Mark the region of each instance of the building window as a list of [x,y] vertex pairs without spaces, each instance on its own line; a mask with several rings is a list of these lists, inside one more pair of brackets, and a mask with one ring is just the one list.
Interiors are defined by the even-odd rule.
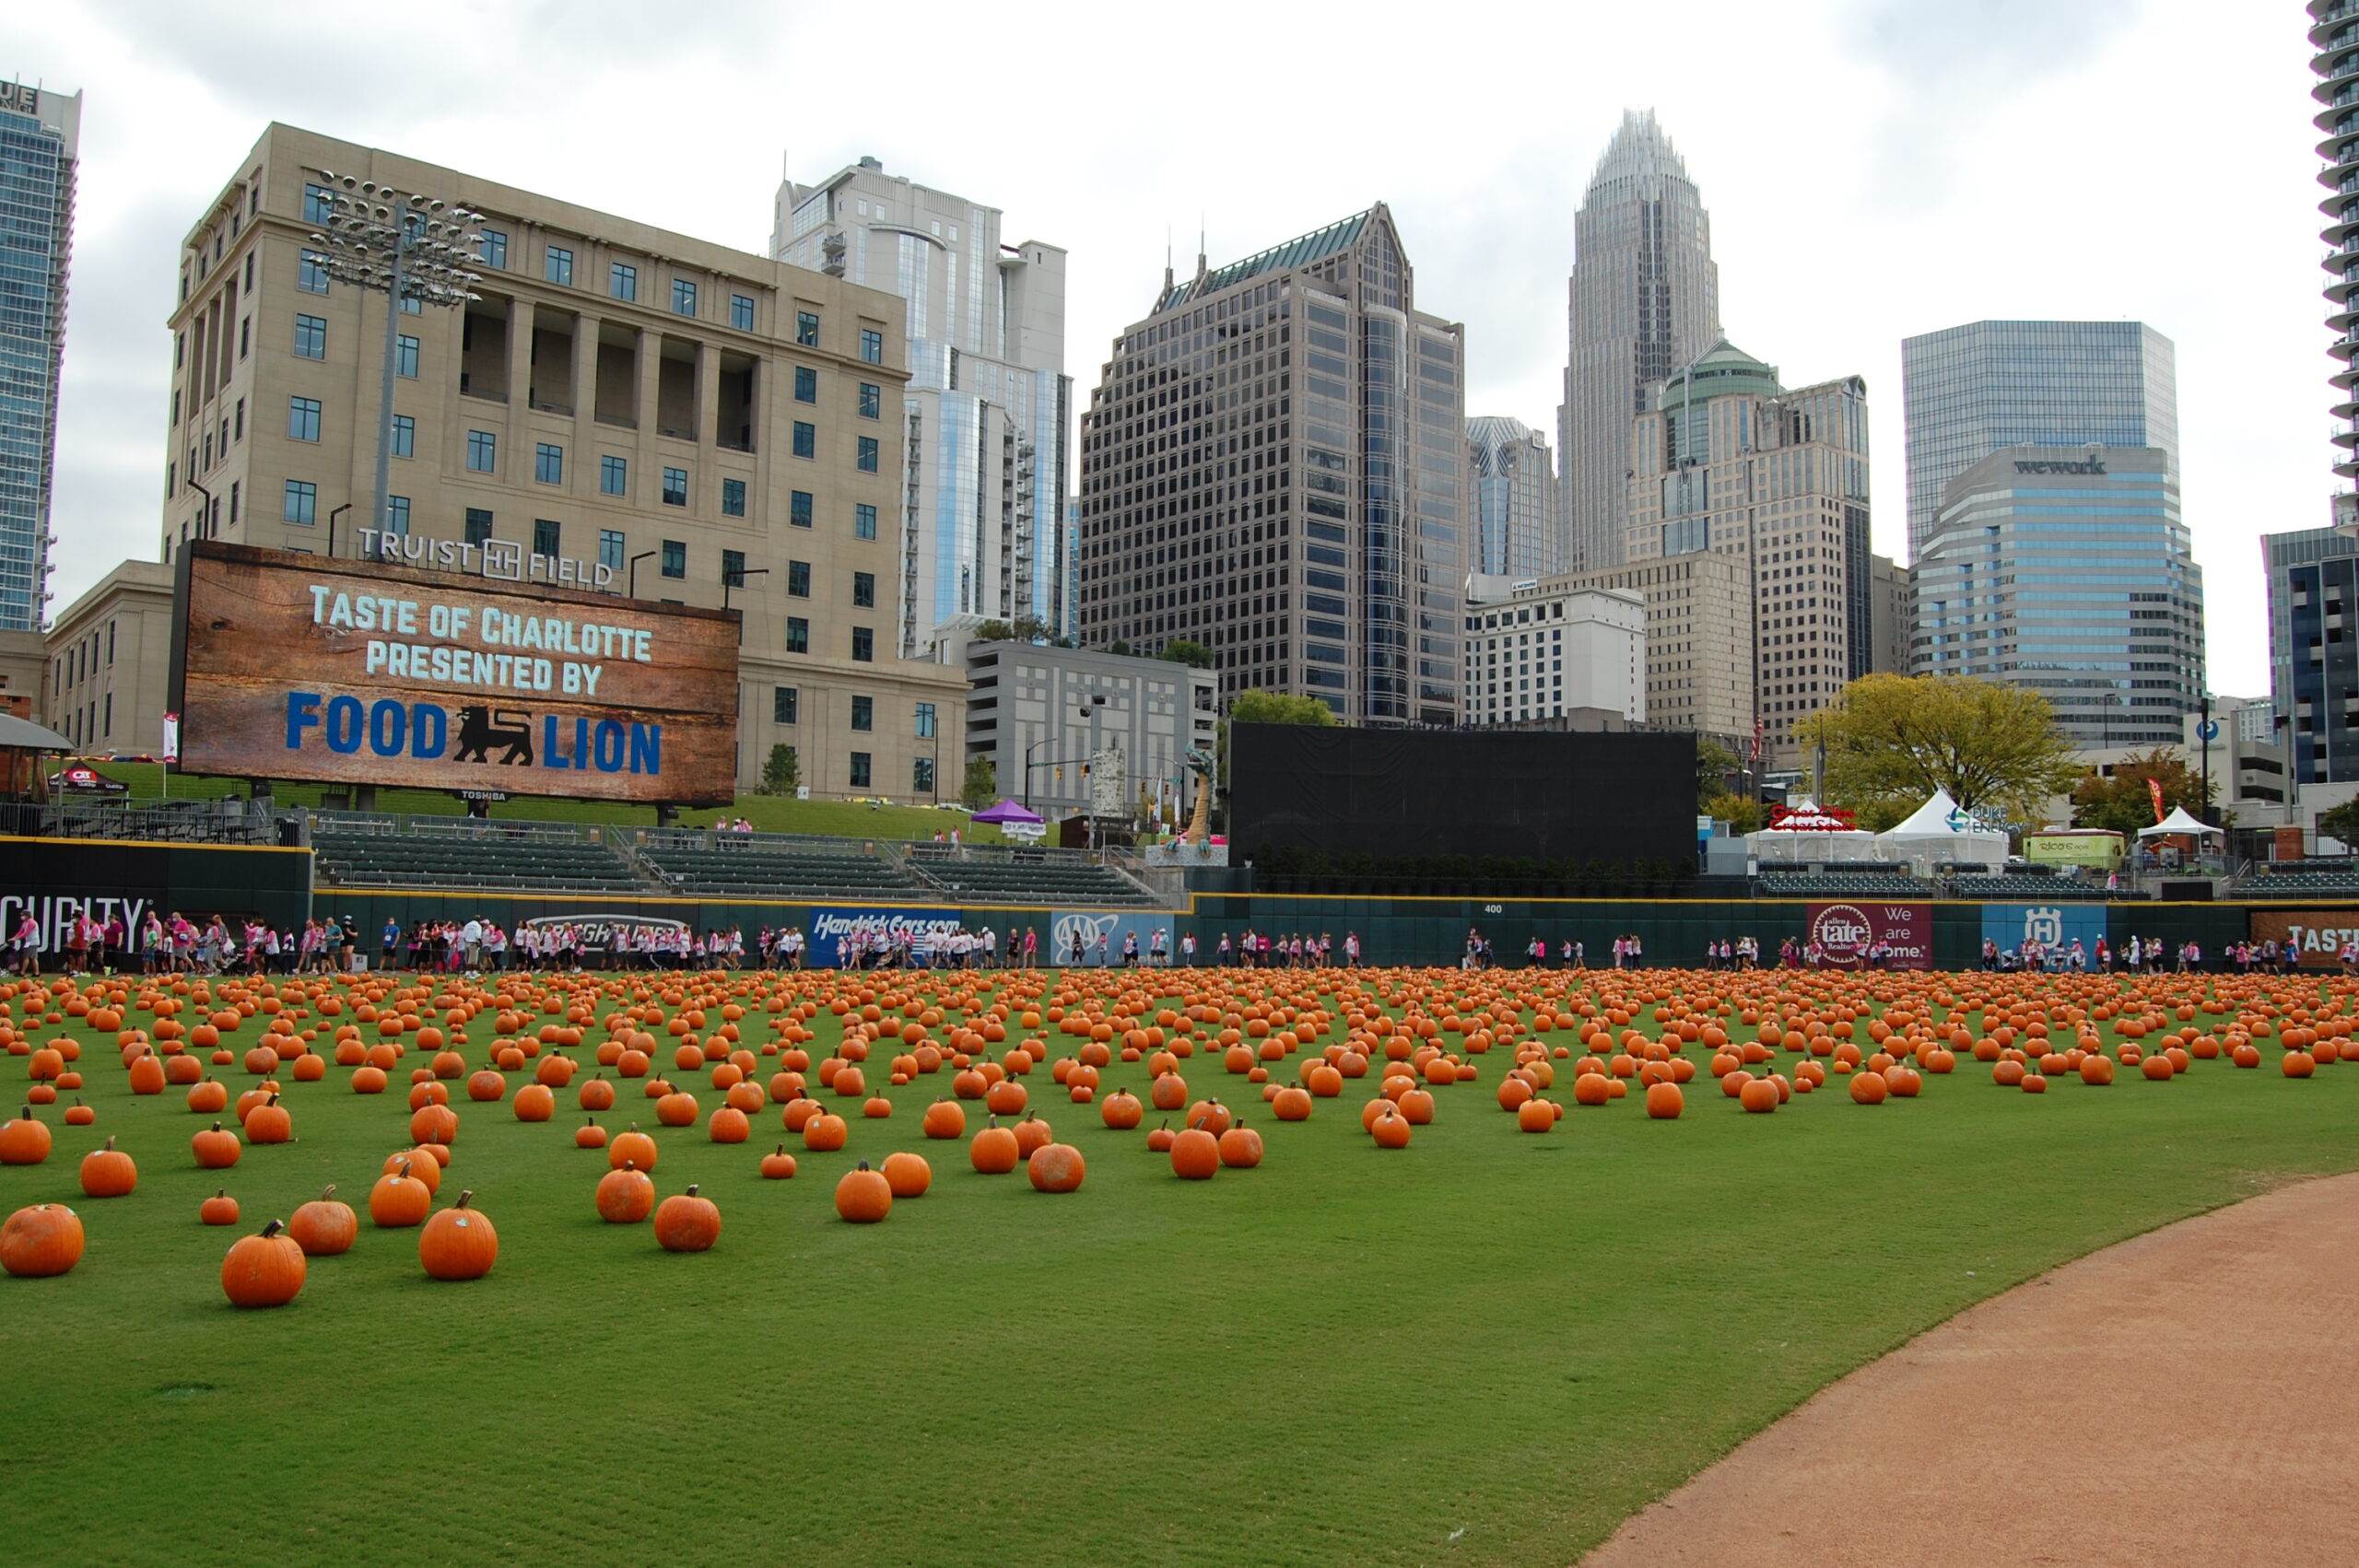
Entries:
[[417,336],[401,335],[397,337],[396,371],[400,377],[415,379],[419,375],[419,340]]
[[812,423],[799,421],[793,424],[792,436],[792,455],[798,458],[816,459],[816,427]]
[[384,532],[397,537],[407,537],[411,531],[411,499],[402,496],[388,496],[387,500],[387,511]]
[[533,554],[553,559],[559,557],[562,553],[561,526],[557,520],[536,519],[534,525]]
[[856,661],[874,661],[874,634],[872,629],[867,627],[853,627],[851,631],[851,657]]
[[299,266],[298,286],[299,291],[326,295],[330,288],[330,278],[324,255],[305,249],[301,253]]
[[793,394],[795,401],[806,404],[816,404],[818,379],[816,369],[808,367],[796,366],[794,369]]
[[932,796],[935,791],[935,763],[933,757],[920,757],[913,759],[912,771],[912,793]]
[[688,493],[688,477],[686,470],[665,466],[662,472],[662,501],[663,505],[685,508],[687,504]]
[[613,263],[610,267],[610,292],[613,298],[626,301],[636,301],[638,272],[635,266],[620,263]]
[[548,485],[561,485],[563,481],[564,457],[563,449],[560,445],[544,442],[536,444],[535,462],[535,478],[537,482]]
[[724,549],[721,554],[721,579],[724,585],[734,588],[741,588],[745,586],[745,570],[744,551]]
[[292,396],[289,401],[288,438],[294,440],[315,442],[321,439],[322,406],[320,400]]
[[240,521],[241,483],[233,479],[229,486],[229,521],[233,525]]
[[598,538],[598,565],[619,571],[625,568],[626,538],[622,532],[614,530],[601,530]]
[[725,478],[722,482],[722,496],[721,509],[723,516],[742,518],[746,515],[746,486],[744,479]]
[[920,703],[915,705],[915,735],[921,739],[931,739],[936,735],[936,706],[932,703]]
[[752,298],[741,295],[733,295],[731,301],[731,324],[734,329],[744,332],[751,332],[754,328],[754,319],[755,306]]
[[621,456],[605,454],[601,457],[600,488],[603,494],[619,497],[628,496],[628,460]]
[[859,439],[856,462],[860,471],[873,474],[880,471],[880,443],[876,438],[863,437]]
[[478,256],[484,265],[505,271],[508,251],[508,237],[501,231],[487,228],[480,231]]
[[416,424],[414,416],[396,415],[393,422],[393,436],[392,453],[395,458],[414,459]]
[[480,547],[491,538],[495,515],[487,509],[469,508],[464,510],[464,543]]
[[315,523],[316,486],[313,483],[289,480],[286,484],[282,516],[285,522],[308,526]]
[[808,598],[811,594],[812,569],[809,562],[790,560],[787,572],[787,592],[791,597]]
[[292,351],[296,357],[318,359],[324,359],[326,341],[326,323],[323,318],[297,314]]
[[819,344],[819,318],[815,312],[798,311],[796,339],[798,345],[809,347],[817,347]]
[[871,731],[874,728],[874,698],[866,696],[855,696],[851,697],[851,728],[856,731]]
[[871,786],[872,755],[869,752],[851,752],[850,758],[851,787],[865,789]]
[[785,686],[773,687],[773,722],[782,725],[793,725],[798,723],[799,688]]
[[552,246],[546,248],[545,254],[545,280],[553,284],[570,287],[573,280],[574,255],[571,250]]
[[859,384],[858,413],[861,417],[874,419],[881,417],[881,389],[877,384],[863,382]]
[[790,521],[792,526],[808,529],[814,526],[815,504],[811,493],[796,490],[790,493]]
[[876,592],[874,573],[866,571],[857,571],[853,573],[852,587],[852,603],[857,607],[874,608]]
[[861,333],[860,348],[860,357],[864,362],[874,364],[883,364],[883,333],[878,329],[863,329]]
[[469,430],[467,440],[466,466],[470,472],[491,473],[496,472],[498,441],[497,433],[479,430]]
[[685,579],[687,573],[687,549],[685,542],[667,540],[663,542],[661,552],[661,574],[667,579]]
[[246,405],[246,400],[241,397],[235,402],[234,430],[235,439],[241,440],[244,434]]
[[797,616],[788,617],[786,636],[786,651],[794,654],[807,654],[809,650],[809,624],[807,618]]
[[673,298],[673,309],[676,314],[693,317],[697,312],[697,302],[698,291],[696,283],[690,280],[675,278],[674,282]]
[[333,216],[333,192],[326,186],[306,183],[303,208],[303,222],[315,227],[323,227],[330,221]]
[[856,503],[855,508],[855,538],[872,540],[877,538],[877,509],[873,504]]

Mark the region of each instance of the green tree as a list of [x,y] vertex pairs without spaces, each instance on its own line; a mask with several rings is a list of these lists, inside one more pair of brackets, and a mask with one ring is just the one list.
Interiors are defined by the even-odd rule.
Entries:
[[1203,645],[1191,639],[1180,638],[1168,643],[1158,657],[1165,661],[1187,665],[1198,669],[1209,669],[1213,667],[1213,656],[1211,650]]
[[1699,799],[1696,809],[1697,814],[1727,821],[1733,835],[1741,836],[1760,830],[1766,825],[1766,812],[1757,800],[1724,792],[1716,792]]
[[780,743],[773,745],[766,760],[762,775],[760,793],[776,796],[792,796],[800,786],[798,752],[793,744]]
[[985,620],[978,625],[970,635],[970,640],[980,642],[1009,640],[1016,635],[1015,631],[1006,621],[994,618]]
[[997,785],[994,764],[990,757],[980,755],[969,759],[966,766],[960,801],[971,811],[980,811],[994,803],[997,793]]
[[2319,835],[2335,838],[2347,846],[2359,846],[2359,797],[2318,814],[2315,823]]
[[2074,826],[2113,829],[2131,837],[2156,821],[2150,778],[2162,787],[2164,813],[2183,805],[2193,815],[2203,816],[2208,806],[2202,778],[2175,748],[2158,747],[2143,755],[2133,755],[2115,766],[2110,778],[2092,769],[2084,773],[2071,792]]
[[1291,696],[1257,688],[1239,694],[1230,704],[1228,718],[1231,723],[1271,723],[1332,726],[1338,722],[1332,708],[1319,698],[1304,696]]
[[1807,717],[1797,736],[1804,749],[1825,744],[1826,803],[1857,810],[1863,826],[1877,819],[1888,825],[1940,788],[1963,807],[1998,806],[2016,820],[2036,820],[2050,798],[2071,789],[2081,773],[2071,741],[2060,728],[2045,697],[2035,692],[1960,677],[1907,677],[1878,673],[1849,683],[1833,706]]
[[1132,650],[1127,639],[1116,638],[1109,647],[1108,652],[1119,656],[1128,656]]
[[1743,773],[1742,766],[1734,755],[1716,742],[1708,739],[1699,739],[1696,748],[1696,778],[1698,813],[1704,812],[1706,798],[1726,796],[1730,793],[1730,780]]

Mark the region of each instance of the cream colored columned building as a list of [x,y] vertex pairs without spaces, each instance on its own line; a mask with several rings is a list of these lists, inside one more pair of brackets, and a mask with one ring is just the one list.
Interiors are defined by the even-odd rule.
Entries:
[[526,552],[528,576],[693,605],[743,607],[738,784],[751,787],[775,743],[796,746],[802,778],[816,796],[930,800],[956,795],[937,759],[959,755],[965,683],[958,672],[898,659],[893,598],[901,441],[897,425],[909,369],[902,300],[839,279],[385,152],[273,123],[185,237],[174,311],[163,558],[196,537],[357,556],[371,531],[386,299],[330,280],[312,260],[328,171],[459,202],[484,214],[478,301],[401,318],[389,532],[410,559],[429,541],[508,543]]
[[154,755],[160,753],[167,679],[174,641],[172,579],[170,569],[155,562],[123,561],[58,615],[47,630],[44,708],[51,725],[88,756]]

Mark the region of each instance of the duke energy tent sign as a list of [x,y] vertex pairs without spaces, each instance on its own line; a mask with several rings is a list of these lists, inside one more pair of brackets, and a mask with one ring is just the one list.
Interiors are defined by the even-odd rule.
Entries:
[[727,803],[734,794],[738,618],[734,613],[656,604],[600,593],[203,542],[182,551],[176,596],[182,634],[175,651],[170,706],[182,717],[182,768],[210,774],[689,804]]

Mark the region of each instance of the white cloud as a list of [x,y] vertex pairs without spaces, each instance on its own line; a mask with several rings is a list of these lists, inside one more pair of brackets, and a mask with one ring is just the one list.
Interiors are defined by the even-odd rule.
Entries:
[[1715,0],[1683,6],[1273,5],[1178,20],[1157,8],[1050,4],[984,14],[965,6],[421,0],[400,14],[317,5],[151,3],[55,6],[15,18],[12,68],[88,95],[57,497],[61,605],[123,555],[153,553],[162,471],[166,334],[177,239],[273,117],[758,252],[784,150],[805,180],[873,152],[892,170],[1005,209],[1010,240],[1039,237],[1071,251],[1068,367],[1086,396],[1114,333],[1148,307],[1170,242],[1183,271],[1192,263],[1200,215],[1216,264],[1386,199],[1400,220],[1424,307],[1468,324],[1473,409],[1555,429],[1574,206],[1624,106],[1656,108],[1710,207],[1729,333],[1797,382],[1859,371],[1872,389],[1879,544],[1896,553],[1906,531],[1898,340],[1981,316],[2142,318],[2178,344],[2186,511],[2209,577],[2214,685],[2246,695],[2267,689],[2257,534],[2323,522],[2331,476],[2307,47],[2295,8],[2134,0],[1822,0],[1773,7]]

